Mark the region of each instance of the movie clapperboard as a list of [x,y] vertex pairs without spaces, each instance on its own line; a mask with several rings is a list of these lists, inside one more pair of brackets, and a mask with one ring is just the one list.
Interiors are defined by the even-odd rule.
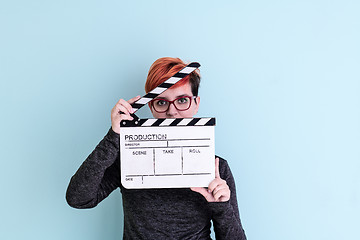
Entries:
[[[121,182],[124,187],[128,189],[166,188],[207,187],[211,181],[215,178],[215,155],[214,136],[215,118],[186,118],[164,119],[140,119],[133,113],[134,120],[130,121],[126,120],[121,121],[120,126],[120,160]],[[192,62],[163,83],[132,104],[134,111],[135,112],[180,80],[188,75],[199,67],[200,63]]]

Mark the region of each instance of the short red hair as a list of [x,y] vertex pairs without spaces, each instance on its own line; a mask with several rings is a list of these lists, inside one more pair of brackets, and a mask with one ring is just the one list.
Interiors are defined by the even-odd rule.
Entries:
[[[187,66],[180,58],[163,57],[156,60],[150,67],[145,85],[145,90],[147,94],[149,92],[168,79],[183,68]],[[197,69],[187,76],[178,82],[172,87],[177,87],[182,86],[190,82],[191,87],[193,95],[196,96],[198,95],[198,90],[200,82],[200,77],[199,70]]]

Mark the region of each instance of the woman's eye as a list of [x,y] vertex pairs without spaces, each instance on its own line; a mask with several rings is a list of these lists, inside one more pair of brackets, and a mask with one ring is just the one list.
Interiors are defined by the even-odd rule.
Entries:
[[168,103],[164,100],[158,100],[156,104],[159,106],[167,105],[165,104]]
[[186,97],[178,99],[178,103],[183,104],[188,102],[188,98],[184,98]]

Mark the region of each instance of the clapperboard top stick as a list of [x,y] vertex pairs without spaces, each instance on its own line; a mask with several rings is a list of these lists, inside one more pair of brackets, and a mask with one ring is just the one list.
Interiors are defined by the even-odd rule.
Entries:
[[200,67],[200,64],[196,62],[192,62],[171,77],[148,93],[132,104],[131,105],[134,111],[135,112],[131,115],[134,119],[135,120],[139,118],[134,114],[137,111],[142,107],[162,93],[182,79],[189,75],[190,74],[195,70]]

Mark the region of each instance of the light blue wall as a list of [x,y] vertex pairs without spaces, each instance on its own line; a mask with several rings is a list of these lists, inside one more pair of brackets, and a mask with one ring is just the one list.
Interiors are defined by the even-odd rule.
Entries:
[[[149,67],[155,59],[165,56],[177,56],[185,60],[201,62],[202,78],[200,116],[217,116],[216,152],[228,160],[236,178],[241,217],[249,240],[360,239],[358,228],[360,221],[360,6],[359,0],[217,1],[121,1],[66,0],[48,1],[1,0],[0,5],[0,138],[1,156],[0,239],[49,239],[53,240],[76,239],[120,239],[122,235],[121,195],[116,191],[96,208],[89,210],[75,210],[66,205],[64,196],[69,179],[110,127],[110,110],[119,98],[128,98],[144,93],[143,86]],[[140,117],[149,117],[149,112],[141,109]]]

